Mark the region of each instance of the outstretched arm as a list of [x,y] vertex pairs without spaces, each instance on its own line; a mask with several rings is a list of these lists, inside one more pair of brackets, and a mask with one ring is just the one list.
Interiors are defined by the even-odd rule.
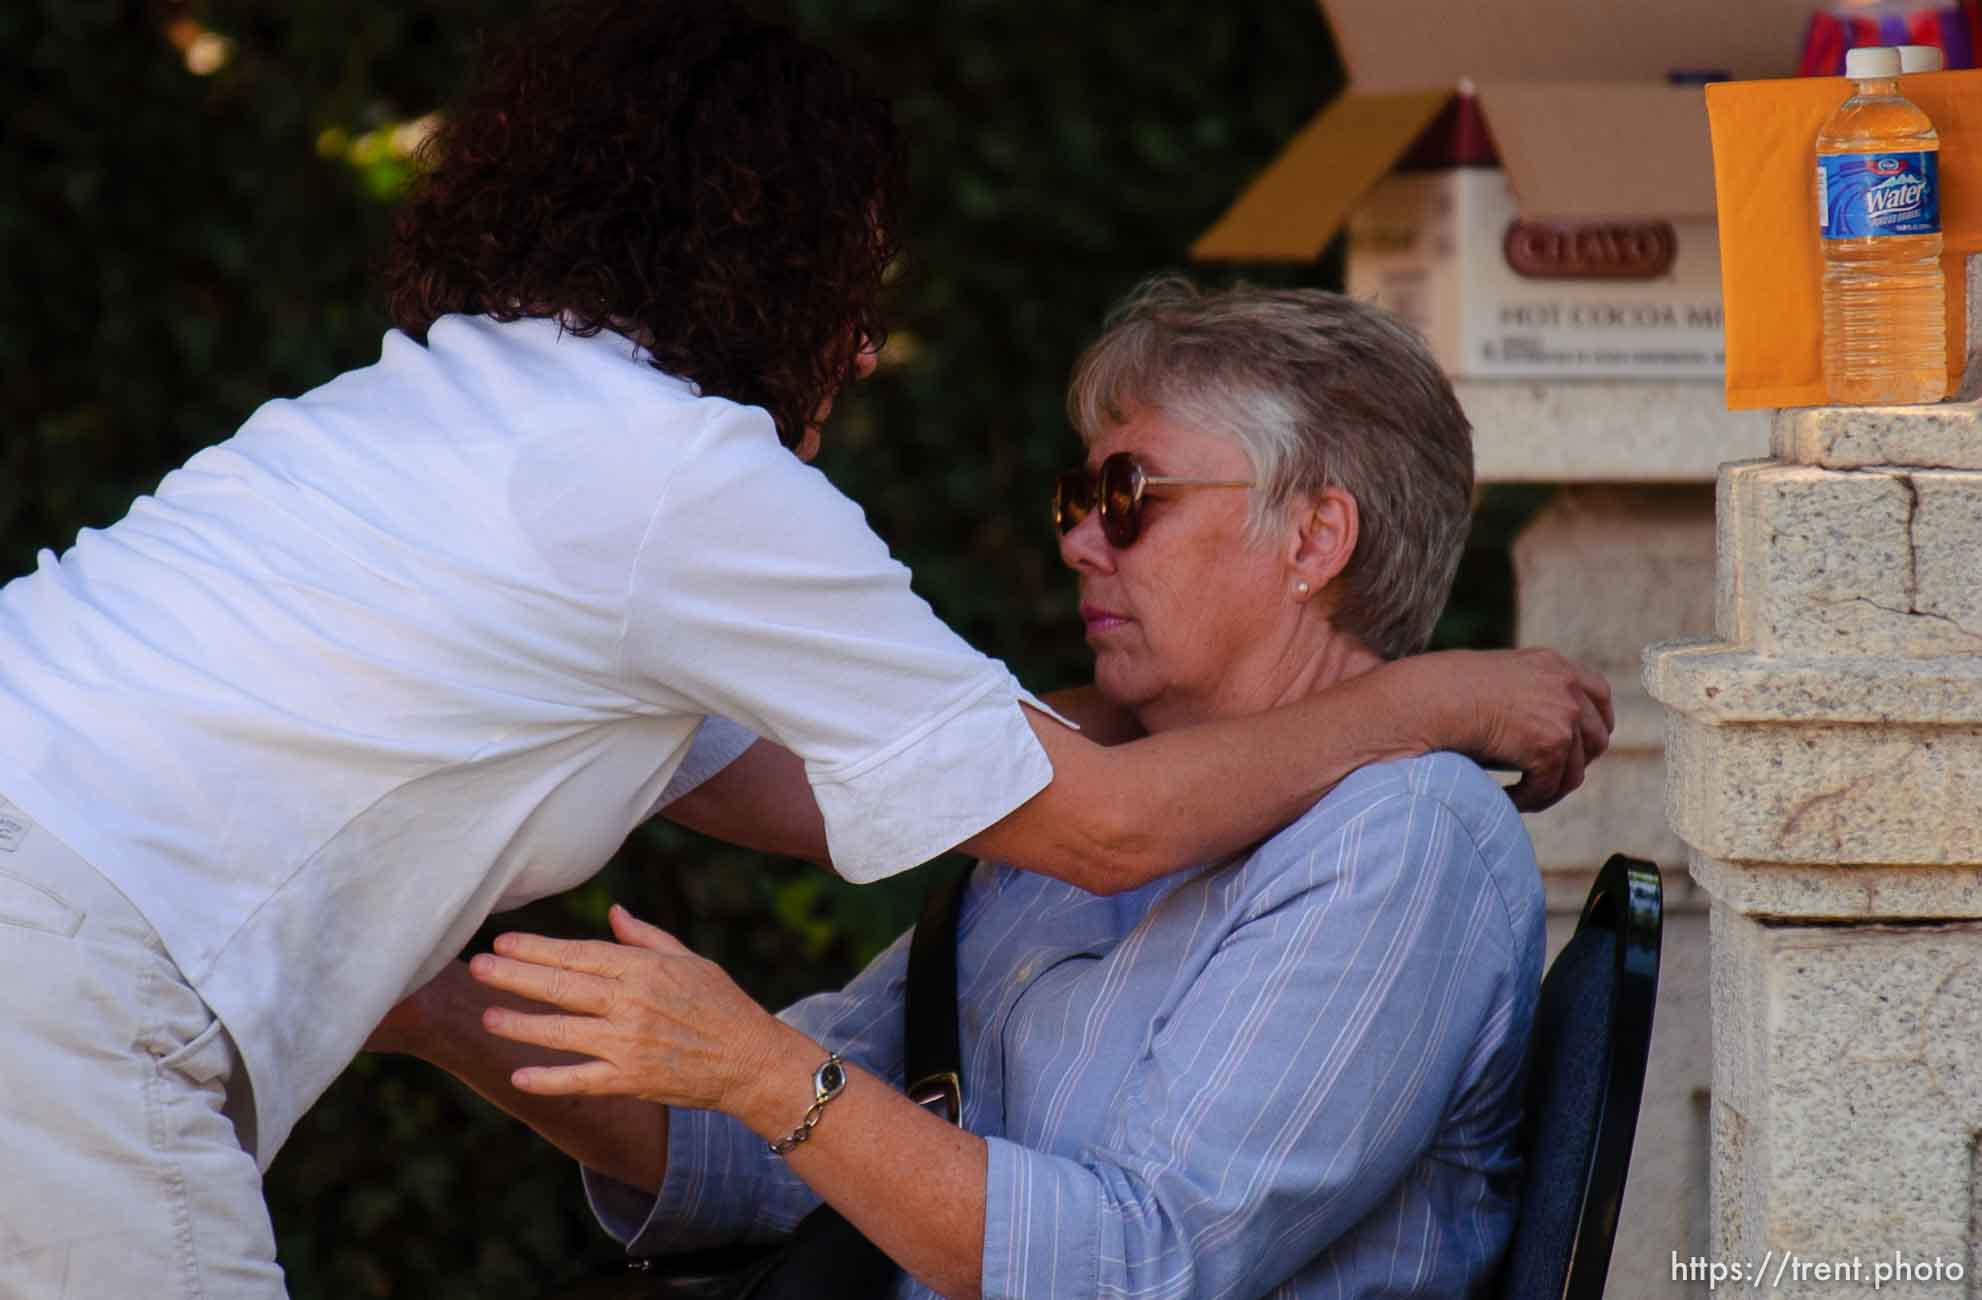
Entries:
[[[1526,811],[1548,807],[1581,784],[1585,767],[1604,751],[1613,722],[1608,682],[1549,650],[1427,653],[1386,665],[1296,703],[1261,714],[1144,737],[1127,716],[1084,686],[1046,698],[1083,726],[1078,734],[1035,712],[1028,717],[1054,768],[1052,785],[1005,818],[957,847],[966,852],[1046,874],[1097,892],[1119,892],[1177,869],[1242,849],[1292,820],[1347,774],[1369,763],[1446,748],[1524,773],[1509,794]],[[800,759],[774,744],[762,741],[722,772],[662,811],[663,815],[702,833],[763,851],[826,863],[826,834]]]
[[[772,741],[760,740],[727,766],[660,810],[662,816],[696,832],[758,851],[830,865],[825,828],[800,758]],[[1045,694],[1046,704],[1081,727],[1080,735],[1091,743],[1108,747],[1141,738],[1144,733],[1133,717],[1104,699],[1091,684]]]
[[1043,873],[1097,893],[1118,893],[1195,863],[1212,861],[1257,842],[1294,819],[1350,772],[1371,763],[1447,748],[1524,772],[1509,794],[1522,809],[1545,808],[1581,783],[1586,764],[1606,748],[1614,721],[1606,679],[1545,649],[1501,652],[1448,652],[1396,661],[1291,704],[1267,712],[1174,730],[1105,750],[1035,714],[1032,725],[1053,764],[1054,779],[1042,793],[961,846],[966,852]]

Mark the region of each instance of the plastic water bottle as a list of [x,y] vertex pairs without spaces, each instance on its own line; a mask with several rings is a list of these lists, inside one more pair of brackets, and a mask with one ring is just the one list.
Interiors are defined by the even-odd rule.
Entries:
[[1829,400],[1838,404],[1908,404],[1940,401],[1946,390],[1945,288],[1941,262],[1937,132],[1924,113],[1897,92],[1901,60],[1895,49],[1858,47],[1848,51],[1846,72],[1855,90],[1829,118],[1817,137],[1817,192],[1824,271],[1823,367]]

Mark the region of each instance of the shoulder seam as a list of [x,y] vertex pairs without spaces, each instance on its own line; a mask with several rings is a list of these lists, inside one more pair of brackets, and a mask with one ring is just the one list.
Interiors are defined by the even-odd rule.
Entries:
[[1500,904],[1505,925],[1503,949],[1508,957],[1518,956],[1514,938],[1517,932],[1516,918],[1511,901],[1507,897],[1496,875],[1487,868],[1489,862],[1472,828],[1458,810],[1444,796],[1426,791],[1414,791],[1417,795],[1440,808],[1464,835],[1474,854],[1487,884]]

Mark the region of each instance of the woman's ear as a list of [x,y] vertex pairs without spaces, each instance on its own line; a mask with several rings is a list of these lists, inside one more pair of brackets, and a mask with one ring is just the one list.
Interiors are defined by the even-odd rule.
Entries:
[[1342,488],[1329,485],[1296,506],[1287,551],[1289,592],[1296,601],[1306,601],[1320,594],[1346,569],[1355,550],[1359,532],[1359,510],[1355,498]]

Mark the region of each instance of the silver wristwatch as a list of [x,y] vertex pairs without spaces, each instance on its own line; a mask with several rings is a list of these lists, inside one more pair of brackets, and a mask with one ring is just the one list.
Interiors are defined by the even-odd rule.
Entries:
[[823,1114],[825,1107],[843,1091],[849,1078],[840,1054],[830,1053],[813,1075],[814,1099],[797,1128],[788,1137],[767,1144],[771,1153],[782,1156],[807,1140]]

